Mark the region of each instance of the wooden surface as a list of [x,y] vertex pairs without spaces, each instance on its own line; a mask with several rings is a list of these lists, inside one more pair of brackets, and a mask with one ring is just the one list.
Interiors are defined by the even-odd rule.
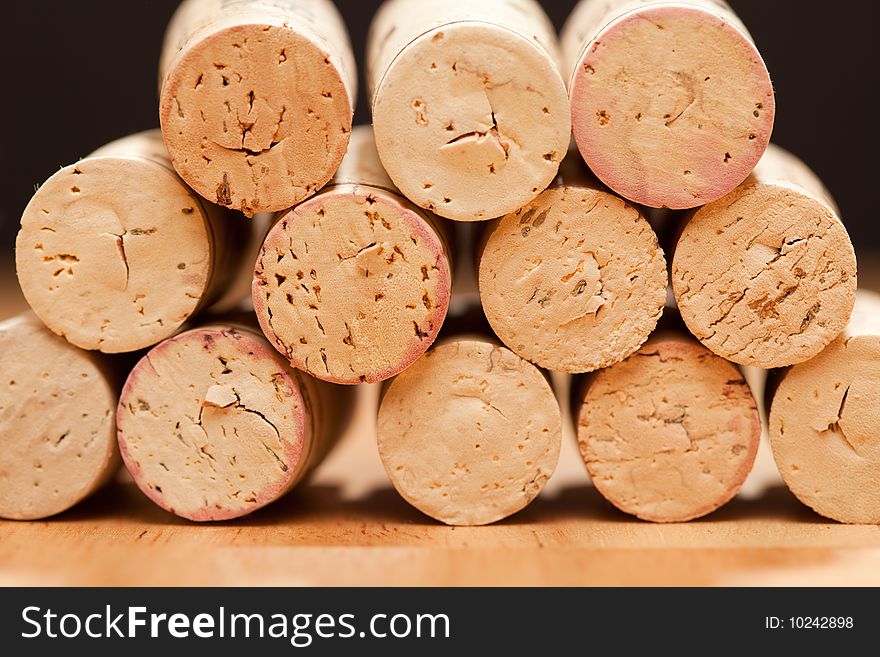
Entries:
[[[654,525],[629,518],[610,507],[590,485],[570,434],[564,444],[559,469],[544,492],[529,508],[495,526],[471,528],[442,527],[408,506],[388,484],[376,452],[372,418],[379,388],[362,387],[356,419],[343,442],[308,485],[243,520],[201,526],[178,519],[150,503],[125,476],[81,505],[46,522],[0,522],[0,584],[5,585],[524,585],[594,585],[815,584],[880,585],[880,527],[843,526],[825,521],[803,506],[781,485],[765,450],[744,495],[703,520],[677,525]],[[7,267],[0,266],[0,318],[23,309],[23,303]]]

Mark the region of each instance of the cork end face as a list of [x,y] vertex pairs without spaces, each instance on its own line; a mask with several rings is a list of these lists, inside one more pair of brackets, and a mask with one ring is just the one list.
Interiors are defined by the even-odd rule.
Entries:
[[767,69],[757,49],[741,30],[709,9],[672,4],[636,9],[609,24],[586,47],[573,72],[570,89],[573,132],[581,154],[594,173],[613,190],[627,198],[646,206],[682,209],[695,207],[714,201],[734,189],[749,175],[769,143],[775,116],[775,96]]
[[619,362],[643,344],[656,325],[666,302],[667,277],[665,259],[652,228],[639,211],[612,194],[592,189],[569,186],[546,190],[535,201],[501,219],[487,240],[479,265],[480,294],[485,314],[499,338],[519,356],[548,369],[573,373],[592,371]]
[[92,356],[73,347],[34,320],[22,318],[0,323],[0,469],[0,518],[32,520],[55,515],[73,506],[99,487],[118,466],[119,460],[115,438],[115,393]]
[[162,88],[160,104],[161,129],[173,164],[184,180],[203,197],[222,206],[242,211],[247,215],[285,210],[313,194],[331,178],[345,154],[352,125],[353,102],[344,80],[341,64],[315,37],[290,25],[246,24],[220,29],[186,46],[176,58]]
[[737,363],[764,368],[777,368],[803,362],[818,354],[841,333],[849,319],[855,302],[857,282],[855,253],[844,226],[824,203],[799,188],[763,183],[746,183],[724,198],[698,210],[681,234],[672,263],[672,288],[682,316],[691,332],[713,352]]
[[482,341],[460,339],[439,344],[390,383],[381,402],[378,419],[378,447],[383,464],[395,488],[412,505],[433,518],[450,525],[481,525],[498,521],[525,507],[536,497],[556,468],[561,440],[560,410],[548,383],[536,368],[503,347]]
[[160,507],[193,521],[225,520],[242,516],[268,504],[287,492],[303,473],[311,439],[303,391],[284,362],[263,339],[250,331],[228,328],[204,328],[185,332],[155,347],[136,366],[126,382],[118,407],[118,439],[124,463],[141,490]]
[[802,502],[823,516],[843,523],[860,524],[880,524],[880,489],[877,484],[880,471],[880,334],[839,338],[814,359],[789,369],[778,387],[770,409],[769,435],[775,461],[785,483]]
[[280,219],[268,234],[256,266],[253,288],[253,302],[261,327],[275,348],[289,359],[292,365],[320,379],[341,384],[371,383],[392,377],[409,366],[432,345],[445,319],[451,291],[451,271],[445,248],[439,235],[420,211],[399,196],[376,187],[341,184],[302,204]]
[[140,157],[102,156],[86,159],[58,171],[41,186],[24,211],[16,243],[16,268],[21,288],[31,308],[50,329],[81,348],[111,353],[132,351],[150,346],[169,336],[196,311],[208,287],[213,261],[210,228],[201,200],[186,187],[174,172],[155,162]]
[[756,403],[738,369],[695,343],[673,340],[649,342],[626,360],[598,373],[586,392],[578,422],[578,440],[581,454],[598,491],[620,510],[652,522],[682,522],[703,516],[725,504],[735,495],[753,466],[762,430]]
[[554,179],[570,140],[570,119],[564,82],[549,55],[529,40],[509,30],[488,23],[460,22],[431,30],[408,45],[392,63],[376,89],[372,118],[381,162],[396,185],[412,202],[441,216],[458,221],[477,221],[501,216],[529,202]]

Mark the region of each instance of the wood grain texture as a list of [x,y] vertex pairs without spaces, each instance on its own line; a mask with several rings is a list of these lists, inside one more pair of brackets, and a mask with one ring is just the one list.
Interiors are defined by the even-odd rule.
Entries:
[[[310,483],[244,520],[218,525],[196,525],[176,518],[151,504],[130,481],[121,480],[76,508],[47,522],[0,522],[0,585],[24,584],[159,585],[380,585],[586,585],[833,584],[880,585],[880,526],[843,526],[827,522],[803,506],[779,483],[750,498],[739,497],[706,518],[686,524],[655,525],[633,520],[610,507],[589,484],[570,434],[565,438],[559,467],[543,493],[527,509],[496,525],[470,528],[441,526],[407,505],[388,484],[376,451],[371,419],[378,388],[364,386],[353,428]],[[0,317],[22,309],[14,284],[0,264]],[[880,276],[867,274],[877,288]]]

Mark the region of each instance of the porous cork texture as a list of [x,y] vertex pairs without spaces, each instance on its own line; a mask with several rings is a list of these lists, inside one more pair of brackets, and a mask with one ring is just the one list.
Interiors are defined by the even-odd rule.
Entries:
[[645,520],[657,522],[681,522],[704,516],[728,502],[738,491],[752,467],[760,439],[761,425],[756,402],[738,369],[690,339],[662,332],[624,361],[595,374],[582,400],[577,429],[579,448],[597,490],[620,510]]
[[0,323],[0,518],[31,520],[48,517],[69,509],[103,485],[119,467],[119,457],[116,445],[114,416],[117,398],[117,389],[95,355],[77,349],[45,328],[36,318],[29,314]]
[[166,33],[161,66],[160,123],[172,161],[182,178],[204,197],[220,205],[240,210],[247,215],[285,210],[313,194],[330,179],[342,159],[348,143],[356,91],[356,69],[344,23],[330,0],[186,0],[174,15]]
[[262,329],[276,349],[287,357],[292,365],[320,379],[341,384],[371,383],[392,377],[413,363],[433,342],[445,319],[451,291],[451,270],[447,248],[432,219],[393,190],[390,181],[381,187],[381,171],[369,128],[358,128],[353,132],[352,147],[334,181],[320,193],[281,217],[267,236],[255,269],[252,300]]
[[388,384],[381,402],[378,418],[378,447],[383,464],[395,488],[412,505],[433,518],[450,525],[481,525],[498,521],[525,507],[536,497],[554,471],[558,458],[561,439],[561,414],[551,388],[539,370],[509,350],[482,339],[456,338],[440,343]]
[[390,0],[382,5],[370,28],[367,51],[367,70],[376,140],[382,163],[396,186],[414,203],[448,219],[475,222],[501,216],[529,202],[553,180],[570,141],[570,120],[565,85],[558,68],[558,47],[553,27],[535,0]]
[[231,220],[190,190],[169,165],[158,131],[136,134],[105,146],[73,165],[62,168],[39,187],[23,213],[16,243],[16,268],[20,286],[31,308],[50,329],[80,348],[111,353],[132,351],[148,347],[173,334],[189,317],[214,297],[225,274],[214,269],[226,235],[225,222]]
[[604,183],[626,198],[646,206],[678,209],[691,208],[714,201],[731,191],[748,176],[769,143],[775,116],[775,98],[767,68],[744,27],[725,3],[712,0],[669,2],[658,0],[582,0],[565,23],[561,39],[570,79],[571,117],[574,136],[584,160]]
[[880,296],[860,290],[851,322],[844,333],[815,358],[791,368],[785,373],[773,396],[769,419],[769,435],[774,458],[785,483],[800,500],[823,516],[845,523],[880,524],[880,364]]
[[751,177],[729,195],[698,210],[684,228],[676,246],[671,269],[673,292],[682,316],[691,332],[713,352],[737,363],[765,368],[781,367],[807,361],[825,348],[845,328],[855,301],[857,281],[855,253],[846,230],[829,203],[826,189],[811,185],[807,169],[795,184],[789,169],[795,165],[804,171],[806,167],[783,149],[771,146]]
[[262,336],[244,327],[217,326],[191,330],[174,337],[153,348],[135,367],[124,386],[118,409],[118,438],[123,460],[140,489],[160,507],[193,521],[225,520],[242,516],[270,503],[288,491],[309,471],[315,447],[314,396],[306,376],[292,371]]
[[666,300],[667,276],[665,258],[651,227],[638,210],[611,193],[587,186],[565,185],[546,190],[527,206],[507,215],[492,228],[479,260],[479,286],[483,309],[495,333],[507,346],[522,357],[546,369],[573,373],[593,371],[620,361],[644,343],[657,324]]

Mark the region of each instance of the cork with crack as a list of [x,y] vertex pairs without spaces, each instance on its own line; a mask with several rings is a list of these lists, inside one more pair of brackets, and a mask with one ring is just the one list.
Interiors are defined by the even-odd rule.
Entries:
[[380,456],[393,485],[408,502],[431,517],[450,525],[483,525],[503,519],[528,505],[539,493],[556,467],[561,441],[560,410],[549,384],[539,370],[507,349],[482,338],[462,336],[440,342],[386,386],[378,414],[378,444]]
[[367,45],[367,72],[377,146],[383,165],[396,186],[413,202],[446,218],[462,221],[484,220],[504,215],[529,202],[553,180],[570,140],[570,122],[565,85],[558,68],[559,55],[554,28],[535,0],[389,0],[382,5],[371,26]]
[[356,70],[346,28],[331,0],[184,0],[167,27],[160,66],[160,123],[175,169],[200,195],[220,205],[240,210],[247,215],[284,210],[311,196],[330,179],[342,159],[348,143],[356,94]]
[[123,460],[140,489],[161,508],[193,521],[225,520],[243,516],[279,498],[301,481],[322,459],[335,437],[328,413],[343,415],[344,408],[328,408],[326,385],[290,368],[259,332],[242,326],[219,324],[186,331],[152,348],[134,368],[123,389],[118,408],[118,438]]
[[626,198],[651,207],[693,208],[716,200],[731,191],[747,177],[769,143],[775,117],[775,98],[768,71],[748,32],[726,3],[716,0],[694,0],[671,2],[664,0],[581,0],[565,23],[561,39],[569,82],[572,127],[580,152],[595,174],[608,186]]
[[370,127],[354,129],[350,149],[333,181],[315,196],[281,217],[267,236],[255,268],[252,299],[262,329],[274,346],[296,367],[320,379],[345,384],[380,381],[392,377],[413,363],[434,341],[447,313],[451,288],[450,253],[436,221],[400,195],[380,167]]
[[103,485],[119,468],[119,456],[116,444],[114,419],[118,390],[112,367],[102,356],[79,350],[51,332],[31,313],[0,322],[0,518],[31,520],[48,517],[69,509]]
[[101,148],[75,164],[62,168],[39,187],[24,211],[16,243],[16,269],[21,288],[31,308],[50,329],[81,348],[111,353],[132,351],[150,346],[173,334],[191,315],[225,297],[230,304],[241,300],[244,294],[232,299],[227,292],[235,276],[243,270],[241,245],[255,228],[221,208],[203,200],[184,184],[170,165],[158,130],[122,138]]
[[574,398],[579,410],[577,433],[580,450],[596,489],[619,510],[653,522],[681,522],[704,516],[728,502],[738,491],[753,465],[762,430],[757,405],[739,369],[679,332],[660,331],[628,359],[592,375],[585,392]]
[[880,296],[860,289],[851,320],[844,332],[816,357],[788,369],[784,374],[772,398],[769,421],[770,442],[777,466],[785,483],[800,500],[823,516],[845,523],[880,524],[880,363]]
[[824,349],[845,328],[854,304],[857,282],[855,253],[846,230],[835,211],[827,191],[802,162],[776,146],[770,147],[750,178],[726,197],[699,209],[685,225],[675,248],[671,273],[674,294],[681,314],[691,332],[716,354],[738,363],[765,368],[788,366],[808,360]]
[[498,220],[489,230],[479,261],[479,289],[484,311],[498,337],[518,355],[546,369],[573,373],[593,371],[620,361],[641,346],[655,328],[666,301],[667,276],[665,259],[654,231],[640,211],[586,176],[562,175],[561,183],[548,189],[524,207]]

